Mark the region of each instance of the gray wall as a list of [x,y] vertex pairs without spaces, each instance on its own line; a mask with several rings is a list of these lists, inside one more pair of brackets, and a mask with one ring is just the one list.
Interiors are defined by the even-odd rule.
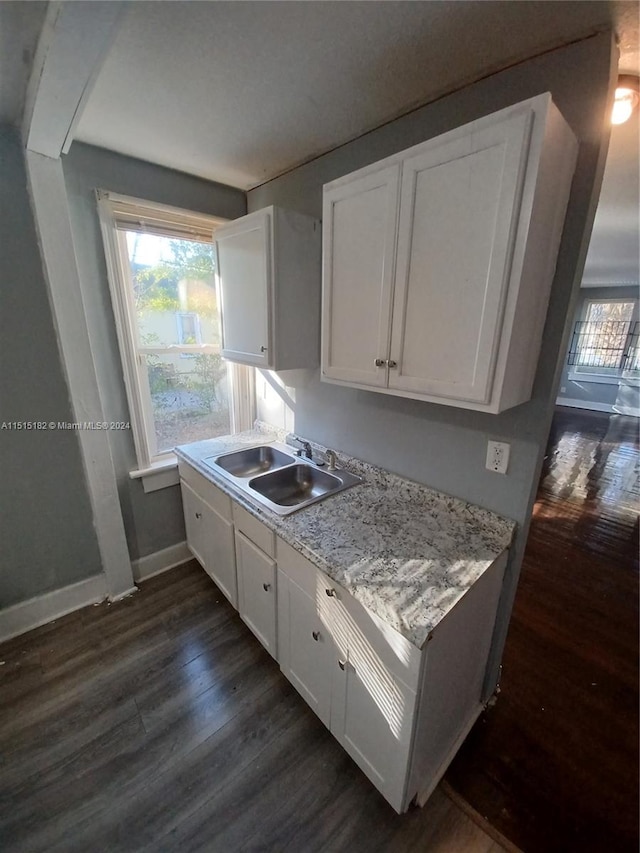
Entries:
[[[593,406],[606,406],[629,414],[640,409],[640,390],[635,381],[622,380],[614,384],[590,381],[586,375],[578,380],[568,379],[572,369],[568,363],[568,354],[567,352],[560,382],[560,395],[557,401],[560,406],[566,400],[584,402],[586,407]],[[637,286],[617,286],[584,288],[580,290],[579,298],[573,318],[572,327],[576,320],[583,319],[583,307],[586,300],[601,299],[615,299],[619,298],[638,299],[639,293]]]
[[[572,316],[579,278],[595,209],[594,191],[599,192],[604,164],[602,124],[612,71],[612,47],[609,35],[603,34],[515,66],[413,112],[248,193],[250,212],[272,203],[321,217],[322,184],[474,119],[549,90],[581,144],[544,334],[542,351],[531,401],[497,416],[344,388],[320,382],[319,371],[307,377],[295,387],[295,431],[328,446],[333,446],[461,498],[486,506],[518,521],[519,528],[503,596],[501,625],[494,648],[499,657],[525,543],[529,519],[553,410],[561,362],[566,347],[567,317]],[[485,471],[486,444],[490,437],[511,443],[511,462],[507,477]],[[288,385],[296,385],[296,377],[285,377]]]
[[[243,192],[91,146],[74,143],[63,161],[63,166],[78,266],[92,350],[94,354],[101,397],[107,421],[130,421],[129,413],[111,303],[95,196],[97,188],[226,218],[235,218],[246,213],[246,198]],[[185,535],[179,486],[170,487],[146,494],[140,480],[131,480],[128,473],[137,466],[132,434],[126,431],[113,431],[109,433],[129,551],[133,560],[184,540]]]
[[[6,429],[0,430],[0,540],[3,546],[0,567],[0,607],[5,607],[102,572],[77,434],[71,431],[45,430],[16,431]],[[0,227],[2,250],[0,254],[0,422],[24,421],[71,422],[73,418],[60,356],[27,193],[25,167],[19,131],[2,125],[0,129]]]

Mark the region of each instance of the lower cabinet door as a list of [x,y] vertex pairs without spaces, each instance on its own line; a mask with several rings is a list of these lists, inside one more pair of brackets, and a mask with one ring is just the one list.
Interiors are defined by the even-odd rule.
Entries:
[[408,772],[416,697],[415,693],[394,676],[373,652],[356,626],[350,626],[348,641],[348,656],[338,658],[333,668],[332,691],[331,731],[363,771],[398,812],[403,810],[404,790]]
[[198,496],[183,480],[181,484],[188,546],[206,571],[234,607],[238,606],[235,550],[234,545],[233,524],[222,516]]
[[187,542],[189,549],[204,568],[207,548],[206,524],[204,517],[206,503],[182,480],[181,487]]
[[238,609],[241,617],[271,655],[277,658],[276,621],[276,561],[267,555],[243,534],[237,531],[235,535],[236,545],[238,588]]
[[297,690],[326,726],[330,727],[331,699],[331,667],[335,659],[334,646],[331,635],[321,618],[316,600],[280,571],[278,577],[279,617],[279,657],[282,671]]

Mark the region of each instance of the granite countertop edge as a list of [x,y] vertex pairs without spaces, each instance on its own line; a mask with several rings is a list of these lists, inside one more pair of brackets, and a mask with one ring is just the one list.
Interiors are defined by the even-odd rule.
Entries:
[[[287,432],[257,421],[252,430],[175,447],[175,453],[327,575],[346,589],[363,605],[420,649],[436,626],[511,543],[516,526],[514,521],[346,455],[339,452],[339,466],[363,478],[363,483],[287,516],[279,516],[249,498],[230,481],[202,460],[219,454],[274,441],[286,444]],[[366,517],[368,513],[377,519],[376,507],[382,501],[394,511],[378,523]],[[453,536],[467,531],[469,544],[452,544]],[[396,538],[400,533],[404,535],[401,546],[386,547],[390,538]],[[327,449],[311,441],[314,451],[321,454]],[[357,529],[350,540],[347,530],[350,523]],[[337,533],[336,521],[343,520],[343,529]],[[412,542],[416,543],[418,558],[413,558]],[[333,549],[326,541],[337,539]],[[402,560],[401,551],[412,558]]]

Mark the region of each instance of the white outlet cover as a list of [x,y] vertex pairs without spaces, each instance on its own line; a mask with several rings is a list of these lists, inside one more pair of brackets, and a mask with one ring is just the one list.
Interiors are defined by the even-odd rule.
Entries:
[[507,474],[510,454],[510,444],[502,442],[493,441],[489,441],[487,447],[486,468],[491,471],[502,474]]

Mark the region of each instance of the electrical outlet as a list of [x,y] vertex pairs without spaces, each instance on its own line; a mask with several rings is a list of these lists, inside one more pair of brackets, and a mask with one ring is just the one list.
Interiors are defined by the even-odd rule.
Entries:
[[561,394],[566,392],[566,386],[562,386],[560,389]]
[[510,450],[510,444],[494,441],[489,441],[487,450],[486,467],[489,470],[497,473],[506,474],[508,469]]

